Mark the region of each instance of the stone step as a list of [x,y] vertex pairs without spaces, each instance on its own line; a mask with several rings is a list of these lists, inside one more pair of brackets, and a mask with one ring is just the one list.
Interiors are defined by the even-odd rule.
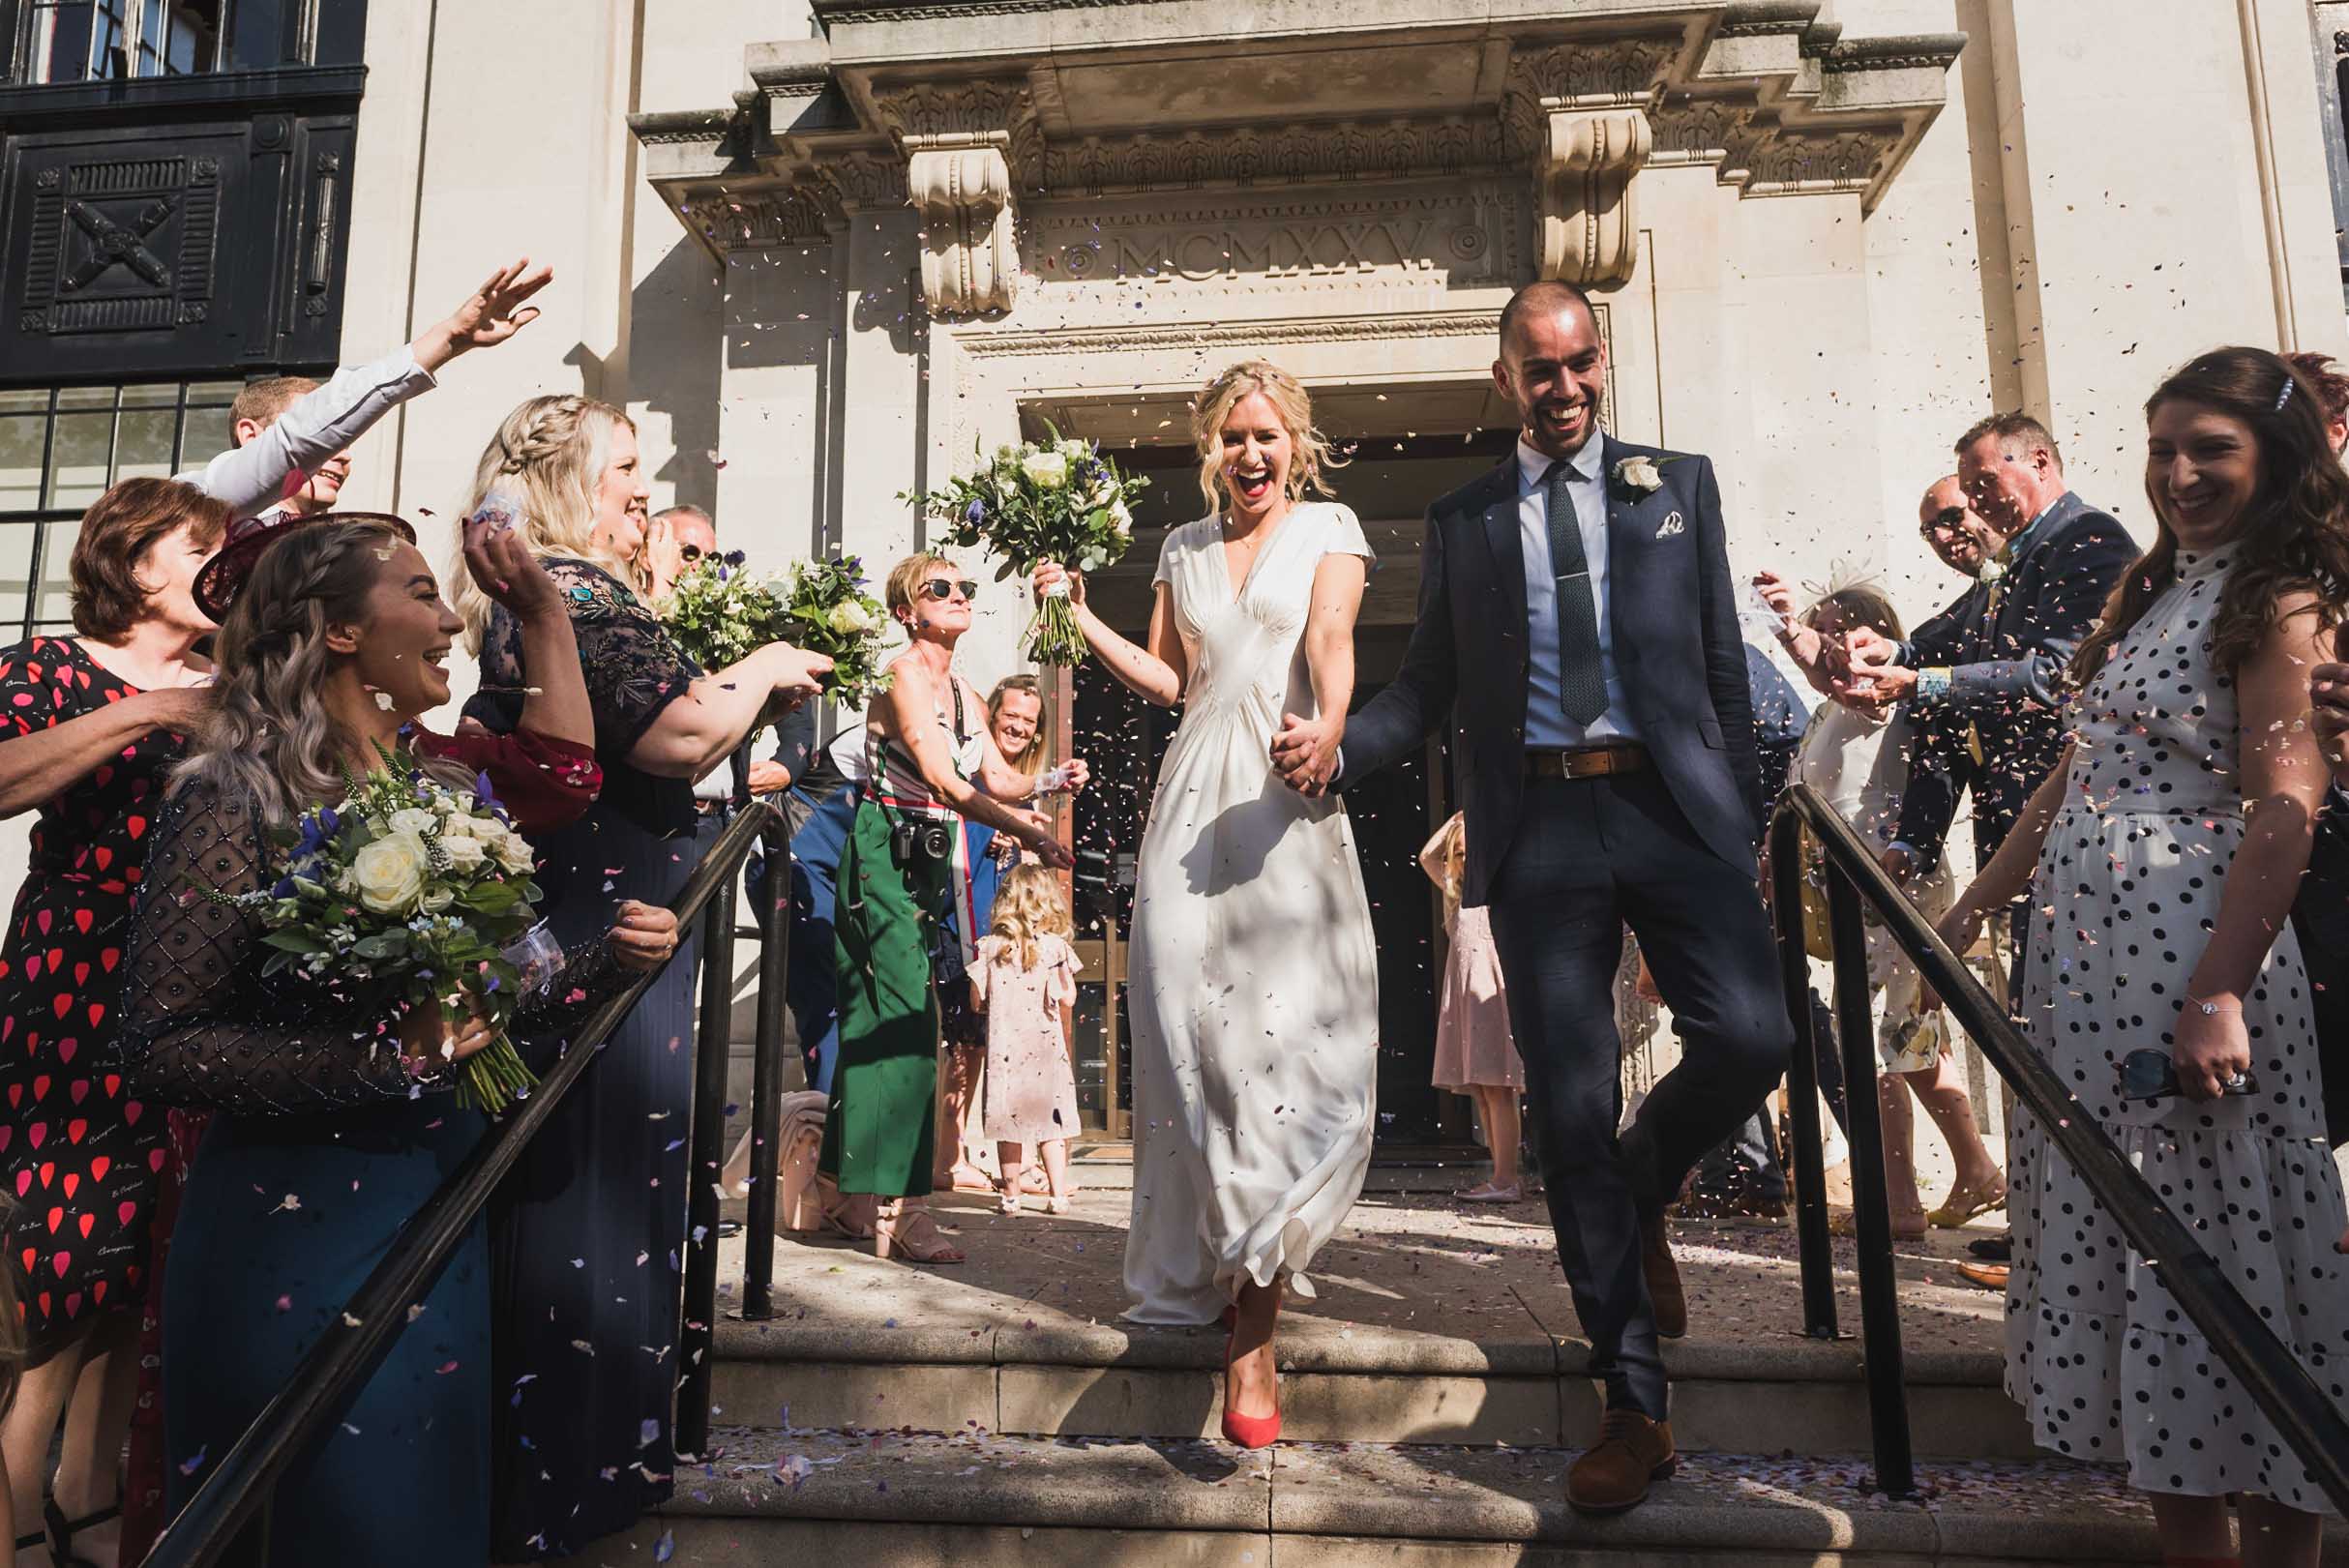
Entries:
[[[664,1516],[579,1559],[596,1565],[662,1560],[697,1568],[741,1568],[781,1561],[890,1564],[890,1568],[1590,1568],[1623,1563],[1791,1568],[1796,1564],[2067,1568],[2158,1562],[2150,1514],[2115,1470],[2056,1462],[1941,1462],[1920,1468],[1921,1498],[1899,1503],[1872,1494],[1865,1462],[1786,1461],[1731,1453],[1690,1456],[1643,1506],[1614,1519],[1585,1519],[1564,1506],[1559,1481],[1571,1453],[1553,1448],[1290,1443],[1253,1453],[1219,1442],[1020,1438],[970,1429],[957,1435],[732,1429],[719,1433],[708,1463],[679,1467],[676,1497]],[[2325,1553],[2328,1565],[2349,1561],[2337,1541]]]
[[[907,1428],[925,1431],[980,1430],[1040,1437],[1198,1438],[1221,1430],[1221,1331],[1146,1329],[1026,1318],[996,1328],[887,1323],[877,1326],[813,1319],[719,1325],[715,1418],[755,1428]],[[1349,1324],[1287,1314],[1277,1346],[1287,1432],[1299,1440],[1570,1447],[1588,1441],[1599,1423],[1600,1392],[1585,1374],[1588,1345],[1564,1338],[1486,1342]],[[1858,1344],[1790,1341],[1763,1346],[1691,1343],[1667,1347],[1676,1435],[1686,1451],[1866,1454],[1872,1444]],[[1912,1434],[1921,1456],[2027,1458],[2033,1451],[2020,1414],[2000,1389],[1997,1360],[1980,1352],[1920,1350],[1907,1356]]]

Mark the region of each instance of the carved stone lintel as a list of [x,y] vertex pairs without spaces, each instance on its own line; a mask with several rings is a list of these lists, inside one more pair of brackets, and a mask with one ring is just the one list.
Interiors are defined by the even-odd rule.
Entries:
[[770,249],[826,241],[828,215],[823,205],[807,192],[794,189],[748,188],[699,192],[678,204],[680,216],[687,227],[720,257],[727,251]]
[[1015,302],[1018,268],[1010,168],[1003,144],[981,139],[971,144],[914,150],[907,167],[909,199],[924,221],[925,237],[922,266],[924,292],[932,312],[942,319],[999,315],[1009,311]]
[[1629,107],[1588,111],[1552,110],[1547,117],[1547,147],[1537,170],[1540,226],[1540,277],[1589,287],[1616,285],[1630,281],[1638,255],[1631,185],[1651,151],[1652,135],[1645,110]]

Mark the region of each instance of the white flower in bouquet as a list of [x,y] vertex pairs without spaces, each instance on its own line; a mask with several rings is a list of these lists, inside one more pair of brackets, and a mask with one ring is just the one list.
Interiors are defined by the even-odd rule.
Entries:
[[350,865],[351,880],[361,905],[377,914],[404,914],[416,909],[423,891],[424,877],[431,860],[423,838],[413,831],[395,830],[358,849]]
[[392,832],[414,835],[420,837],[434,831],[439,824],[439,817],[431,811],[415,807],[392,812],[388,824]]
[[[1134,521],[1130,507],[1148,480],[1125,475],[1091,443],[1051,432],[1049,441],[997,450],[992,462],[977,453],[983,467],[925,495],[905,495],[939,525],[942,543],[964,548],[982,546],[1001,560],[996,578],[1031,574],[1043,561],[1056,562],[1082,574],[1098,571],[1120,558],[1132,543]],[[1064,589],[1045,597],[1027,633],[1027,655],[1039,665],[1066,667],[1082,659],[1085,646],[1071,600]]]
[[448,860],[452,869],[459,872],[469,872],[479,869],[488,859],[489,849],[481,841],[466,834],[446,833],[441,838],[439,847]]
[[527,874],[535,869],[535,857],[530,845],[521,836],[510,830],[503,836],[492,843],[490,853],[503,871],[511,874]]
[[844,600],[833,607],[826,619],[832,631],[845,635],[857,635],[875,630],[877,619],[856,600]]

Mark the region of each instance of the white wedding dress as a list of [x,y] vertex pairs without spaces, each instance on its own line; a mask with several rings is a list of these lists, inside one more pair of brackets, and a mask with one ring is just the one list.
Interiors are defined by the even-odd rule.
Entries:
[[1307,502],[1279,521],[1235,595],[1213,516],[1177,528],[1166,539],[1155,581],[1168,584],[1189,668],[1183,719],[1164,760],[1138,861],[1128,989],[1134,1062],[1134,1187],[1125,1276],[1134,1322],[1187,1325],[1213,1322],[1246,1281],[1267,1286],[1285,1275],[1295,1295],[1315,1294],[1304,1271],[1349,1212],[1365,1178],[1375,1122],[1377,966],[1369,910],[1347,816],[1334,796],[1309,801],[1280,781],[1268,754],[1283,713],[1315,714],[1303,639],[1317,564],[1333,552],[1376,559],[1353,512],[1340,505]]

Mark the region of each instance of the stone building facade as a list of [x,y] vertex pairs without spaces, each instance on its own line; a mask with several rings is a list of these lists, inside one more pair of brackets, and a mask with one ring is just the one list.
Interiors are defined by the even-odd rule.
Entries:
[[[2217,341],[2345,349],[2336,190],[2349,179],[2338,86],[2349,7],[2327,0],[809,0],[805,24],[770,0],[509,0],[493,9],[379,0],[365,11],[364,82],[331,281],[344,359],[364,358],[417,332],[499,259],[525,252],[558,267],[545,319],[510,347],[466,361],[361,447],[347,503],[446,518],[497,415],[537,391],[580,389],[625,405],[639,422],[658,494],[713,508],[727,543],[770,563],[840,548],[884,562],[921,542],[901,492],[937,483],[972,451],[1048,426],[1108,441],[1153,477],[1151,524],[1196,515],[1184,399],[1232,359],[1270,356],[1306,379],[1326,429],[1356,446],[1340,487],[1382,548],[1362,632],[1364,682],[1390,671],[1409,629],[1420,508],[1506,451],[1508,417],[1490,390],[1495,318],[1511,288],[1544,276],[1597,289],[1613,363],[1607,421],[1625,437],[1711,453],[1724,479],[1734,566],[1818,582],[1874,574],[1917,615],[1954,592],[1916,541],[1916,502],[1966,423],[1994,407],[2028,407],[2062,437],[2075,488],[2142,526],[2139,403],[2165,368]],[[1445,803],[1440,755],[1357,805],[1389,958],[1389,1047],[1407,1056],[1437,955],[1408,856]],[[1154,722],[1081,678],[1062,718],[1128,782],[1086,819],[1111,871],[1137,829]],[[1012,668],[1025,607],[996,590],[968,650],[981,679]],[[1149,543],[1101,591],[1128,619],[1146,612]],[[0,125],[44,112],[31,86],[0,94]],[[1115,1050],[1099,1047],[1089,1092],[1113,1109]],[[1387,1097],[1423,1135],[1442,1119]]]

